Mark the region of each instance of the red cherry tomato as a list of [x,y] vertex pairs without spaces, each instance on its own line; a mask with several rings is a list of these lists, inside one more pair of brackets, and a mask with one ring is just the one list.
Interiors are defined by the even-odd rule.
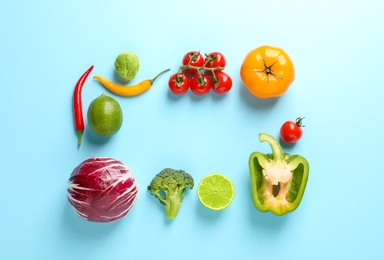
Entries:
[[[182,65],[185,66],[189,65],[197,67],[202,67],[204,64],[204,60],[205,62],[204,56],[199,52],[195,51],[191,51],[187,53],[186,53],[183,58],[182,61]],[[185,71],[192,73],[196,73],[198,71],[194,68],[186,68]]]
[[210,90],[211,89],[210,80],[206,75],[195,74],[191,79],[190,82],[190,88],[193,93],[200,96],[207,94]]
[[211,87],[214,92],[218,94],[222,94],[226,93],[231,89],[232,85],[232,80],[230,76],[226,73],[222,71],[217,71],[219,72],[215,73],[215,77],[211,80]]
[[286,121],[281,127],[280,132],[280,136],[283,141],[287,143],[294,143],[298,141],[301,138],[302,134],[302,127],[304,127],[302,124],[302,120],[305,118],[298,117],[296,120],[296,122],[290,121]]
[[187,75],[185,73],[181,72],[180,73],[176,73],[171,76],[169,80],[168,84],[170,91],[174,94],[179,95],[183,94],[187,92],[189,88],[189,79]]
[[226,61],[225,57],[222,53],[218,52],[212,52],[208,54],[207,53],[205,60],[206,65],[204,65],[208,68],[215,68],[220,67],[223,69],[224,69],[226,65]]

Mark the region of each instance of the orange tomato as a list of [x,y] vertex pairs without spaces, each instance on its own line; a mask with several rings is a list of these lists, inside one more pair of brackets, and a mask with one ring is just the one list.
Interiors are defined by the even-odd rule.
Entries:
[[285,93],[294,80],[294,66],[288,54],[281,48],[269,46],[262,46],[250,51],[245,58],[241,66],[240,75],[244,84],[251,93],[253,95],[259,98],[267,98],[278,97]]

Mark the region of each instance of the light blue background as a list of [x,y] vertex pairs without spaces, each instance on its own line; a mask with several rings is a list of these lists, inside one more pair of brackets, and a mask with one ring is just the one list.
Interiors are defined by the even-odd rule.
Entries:
[[[1,206],[0,259],[325,259],[382,259],[383,228],[383,112],[384,2],[380,0],[355,1],[339,0],[307,1],[303,0],[241,1],[198,0],[192,1],[142,1],[102,0],[66,1],[21,0],[0,2],[0,64],[1,86],[0,118],[1,176],[0,188]],[[303,137],[296,145],[282,148],[287,152],[304,155],[312,166],[306,192],[299,209],[283,217],[257,211],[251,200],[248,158],[253,151],[270,152],[269,145],[259,143],[258,134],[265,131],[277,137],[281,123],[305,115]],[[70,207],[66,198],[67,181],[74,167],[91,156],[108,156],[124,161],[134,172],[140,191],[136,204],[125,218],[115,223],[105,224],[90,223],[79,218]],[[115,97],[123,107],[124,123],[118,134],[108,139],[99,138],[86,129],[82,147],[78,149],[72,114],[72,96],[74,85],[82,73],[91,65],[96,66],[83,88],[84,112],[92,100],[106,91],[92,76],[98,74],[117,80],[113,65],[114,58],[122,51],[132,51],[139,56],[141,67],[132,84],[153,76],[167,67],[172,70],[159,78],[148,92],[133,98]],[[187,193],[177,218],[166,222],[164,208],[145,190],[153,176],[165,167],[182,168],[194,176],[196,183],[207,173],[220,172],[231,178],[237,190],[232,205],[220,212],[209,211],[200,204],[195,189]],[[296,78],[289,90],[279,99],[259,100],[251,96],[239,79],[239,70],[244,57],[252,49],[265,44],[280,46],[288,52],[295,64]],[[168,77],[177,70],[183,55],[191,49],[206,53],[220,50],[227,58],[227,72],[233,77],[233,89],[225,96],[209,95],[199,98],[191,94],[175,98],[167,89]]]

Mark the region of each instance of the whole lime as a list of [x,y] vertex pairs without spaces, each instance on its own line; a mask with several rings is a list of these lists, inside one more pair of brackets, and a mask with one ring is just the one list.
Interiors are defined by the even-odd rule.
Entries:
[[127,81],[133,79],[136,75],[139,70],[139,60],[137,56],[134,53],[130,52],[121,52],[116,58],[114,64],[116,71],[120,77]]
[[90,104],[87,113],[87,117],[88,123],[90,127],[96,134],[104,136],[109,136],[114,134],[118,132],[122,125],[123,119],[123,115],[122,110],[120,104],[116,100],[109,96],[102,94],[102,95],[93,100]]

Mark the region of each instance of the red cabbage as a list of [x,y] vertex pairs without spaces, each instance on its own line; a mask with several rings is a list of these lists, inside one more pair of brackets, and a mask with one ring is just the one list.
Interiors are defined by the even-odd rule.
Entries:
[[110,222],[120,219],[126,215],[132,207],[137,198],[138,190],[134,176],[128,167],[120,161],[111,158],[93,157],[84,161],[75,168],[72,173],[68,182],[67,194],[68,200],[77,214],[81,217],[89,221],[96,222]]

